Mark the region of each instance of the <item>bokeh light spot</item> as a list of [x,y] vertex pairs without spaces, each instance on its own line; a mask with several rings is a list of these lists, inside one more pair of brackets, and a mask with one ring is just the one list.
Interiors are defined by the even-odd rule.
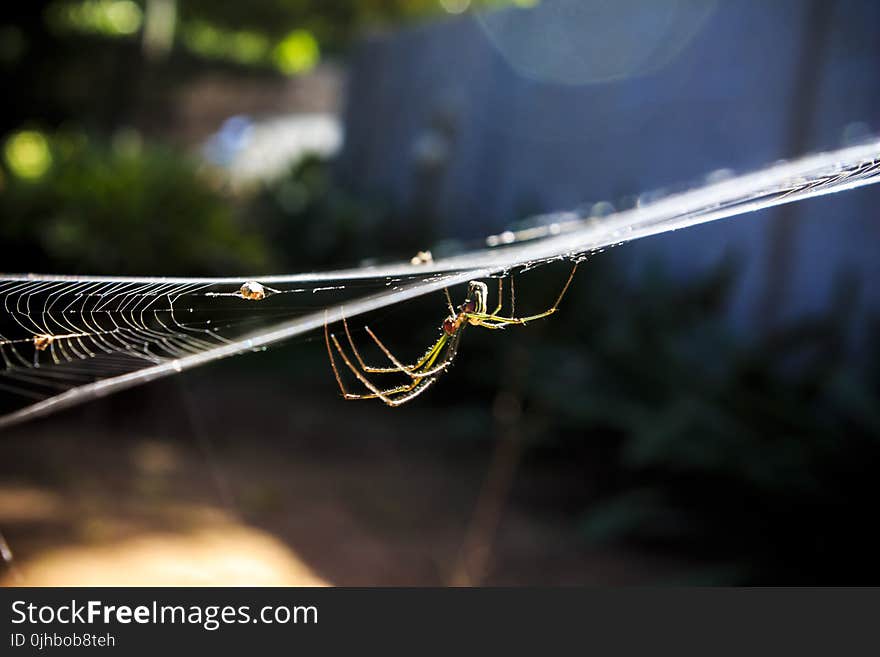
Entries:
[[320,58],[320,52],[318,43],[312,34],[306,30],[295,30],[282,39],[274,50],[273,57],[276,65],[281,72],[290,75],[306,72],[312,69],[318,62]]
[[28,130],[15,133],[7,139],[4,150],[5,159],[11,172],[18,177],[28,179],[37,179],[43,176],[52,164],[52,156],[48,141],[44,135],[37,131]]
[[194,21],[187,23],[183,31],[184,44],[193,52],[203,57],[231,61],[241,64],[259,64],[265,61],[270,51],[270,42],[266,37],[256,32],[247,30],[231,31],[204,21]]
[[249,31],[242,31],[235,34],[231,45],[236,60],[245,63],[258,63],[264,59],[269,48],[269,43],[267,39],[258,33]]
[[47,16],[52,25],[63,30],[102,34],[106,36],[129,36],[139,31],[143,22],[143,12],[139,5],[131,0],[88,0],[78,3],[56,3],[49,8]]
[[133,34],[139,30],[142,22],[142,11],[139,6],[129,0],[119,0],[106,4],[105,12],[107,23],[111,30],[119,34]]
[[[655,0],[647,4],[642,0],[561,0],[527,3],[520,0],[510,0],[519,10],[474,13],[475,21],[483,30],[490,42],[519,75],[536,81],[569,85],[593,84],[648,75],[667,66],[689,47],[719,6],[718,0],[702,0],[698,2],[682,2],[678,0]],[[571,25],[577,25],[582,29],[572,30]]]
[[445,11],[451,14],[460,14],[467,10],[470,5],[470,0],[440,0],[440,4]]

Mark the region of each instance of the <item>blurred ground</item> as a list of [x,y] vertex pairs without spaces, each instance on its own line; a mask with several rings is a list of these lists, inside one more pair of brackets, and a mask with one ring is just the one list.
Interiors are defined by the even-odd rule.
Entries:
[[[14,572],[6,574],[3,584],[48,585],[440,585],[452,583],[509,585],[640,584],[678,579],[684,565],[624,549],[584,547],[569,516],[546,514],[547,505],[534,505],[536,495],[564,495],[582,473],[556,468],[551,472],[532,467],[516,471],[512,494],[498,498],[497,533],[474,529],[473,522],[492,453],[463,440],[457,445],[438,433],[445,424],[423,409],[404,414],[377,405],[342,414],[345,402],[321,390],[305,398],[302,390],[267,384],[265,379],[201,381],[185,390],[191,378],[165,381],[12,430],[3,435],[4,458],[0,466],[0,525],[16,555]],[[241,405],[241,390],[248,390],[246,405]],[[468,572],[474,562],[480,572]]]

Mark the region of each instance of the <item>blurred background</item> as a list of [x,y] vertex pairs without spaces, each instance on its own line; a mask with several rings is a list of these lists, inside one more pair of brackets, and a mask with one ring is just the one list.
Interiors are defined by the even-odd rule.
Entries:
[[[401,409],[340,400],[320,335],[209,366],[7,430],[0,437],[0,528],[16,558],[0,568],[4,584],[584,585],[590,584],[878,584],[875,466],[880,460],[878,191],[870,187],[631,243],[588,259],[558,315],[519,331],[468,331],[455,366],[431,391]],[[880,5],[870,0],[481,0],[265,0],[245,3],[196,0],[43,0],[9,5],[0,22],[0,149],[0,271],[40,273],[232,276],[354,266],[369,259],[407,258],[428,246],[437,255],[479,244],[485,234],[526,225],[532,214],[569,208],[596,217],[786,158],[860,142],[880,132]],[[364,318],[403,359],[423,353],[447,310],[434,295]],[[568,272],[559,264],[517,278],[517,310],[547,308]]]

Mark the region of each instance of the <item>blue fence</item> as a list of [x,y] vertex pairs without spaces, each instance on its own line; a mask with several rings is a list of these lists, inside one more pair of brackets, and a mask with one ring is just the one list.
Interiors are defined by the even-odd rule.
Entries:
[[[880,3],[872,1],[741,0],[736,2],[630,0],[604,3],[575,0],[546,0],[530,10],[513,9],[482,16],[472,15],[372,39],[362,44],[352,61],[339,172],[347,186],[391,199],[414,222],[429,216],[443,234],[466,239],[501,230],[530,213],[579,207],[587,211],[597,202],[632,203],[641,193],[691,186],[717,170],[747,171],[780,159],[831,148],[880,132]],[[731,310],[731,322],[742,331],[828,308],[836,278],[844,272],[860,281],[860,310],[880,309],[880,278],[878,190],[868,188],[787,208],[645,240],[615,251],[613,257],[630,270],[659,259],[675,276],[687,278],[709,269],[727,254],[739,256],[744,269]]]

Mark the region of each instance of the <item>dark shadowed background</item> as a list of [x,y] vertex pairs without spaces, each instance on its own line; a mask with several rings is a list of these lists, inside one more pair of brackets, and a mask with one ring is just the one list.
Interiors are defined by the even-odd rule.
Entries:
[[[456,365],[430,391],[402,409],[340,399],[320,334],[222,362],[7,430],[0,437],[0,528],[16,557],[0,571],[5,584],[712,584],[877,584],[875,467],[880,461],[880,385],[877,348],[880,270],[877,190],[870,187],[623,245],[592,257],[582,266],[559,314],[521,329],[467,332]],[[207,2],[200,0],[56,0],[10,4],[0,22],[0,71],[4,92],[0,130],[0,272],[232,276],[354,266],[368,259],[407,258],[427,247],[437,255],[476,245],[489,233],[525,226],[534,213],[570,209],[595,217],[790,157],[860,142],[880,130],[880,5],[871,1],[440,0]],[[421,354],[447,312],[441,296],[431,296],[363,318],[406,360]],[[517,278],[517,309],[535,313],[549,306],[568,272],[562,263],[530,271]]]

